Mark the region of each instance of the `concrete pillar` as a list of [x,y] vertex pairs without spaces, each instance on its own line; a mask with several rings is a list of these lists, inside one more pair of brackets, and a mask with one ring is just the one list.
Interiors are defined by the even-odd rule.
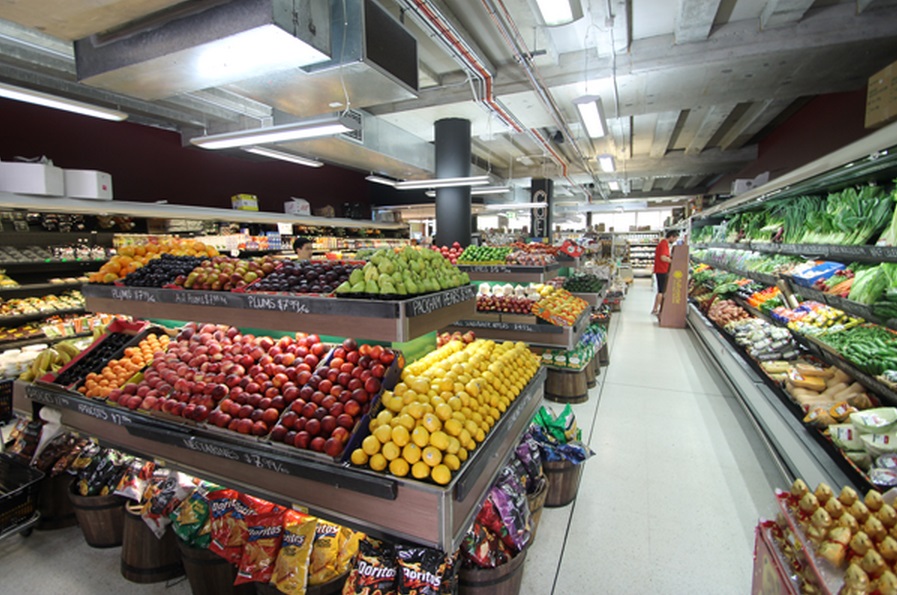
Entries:
[[[449,118],[435,122],[436,164],[436,178],[470,177],[471,157],[471,127],[469,119]],[[436,213],[436,245],[449,245],[457,241],[464,247],[471,243],[471,195],[469,186],[457,186],[436,189],[435,209]]]

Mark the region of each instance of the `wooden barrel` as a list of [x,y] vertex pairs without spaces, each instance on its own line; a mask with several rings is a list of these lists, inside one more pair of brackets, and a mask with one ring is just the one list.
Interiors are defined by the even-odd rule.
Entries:
[[609,353],[607,344],[605,343],[599,351],[598,354],[598,362],[600,366],[607,366],[610,362],[609,357]]
[[[346,573],[330,581],[317,585],[308,585],[306,589],[306,595],[340,595],[348,577],[348,571]],[[257,595],[283,595],[274,585],[257,583],[255,585]]]
[[178,538],[177,545],[180,552],[183,565],[193,595],[254,595],[256,591],[256,585],[252,583],[234,586],[237,572],[237,568],[221,557],[207,549],[200,549],[191,547]]
[[587,388],[594,388],[597,384],[597,380],[594,366],[592,364],[593,359],[588,362],[584,368],[585,373],[586,377],[586,384]]
[[546,507],[561,507],[570,503],[576,498],[583,470],[583,462],[577,465],[565,460],[558,461],[543,462],[543,470],[548,479],[549,484],[544,505]]
[[140,516],[139,508],[130,505],[126,506],[120,567],[122,576],[129,581],[137,583],[153,583],[160,582],[183,575],[184,571],[175,535],[171,529],[167,526],[163,538],[158,538]]
[[72,475],[62,474],[54,477],[47,477],[41,482],[39,500],[40,519],[37,526],[37,530],[49,530],[65,528],[76,525],[78,522],[72,502],[69,496],[70,485],[72,481]]
[[539,486],[532,494],[528,494],[527,497],[531,518],[531,535],[530,544],[535,538],[537,529],[548,491],[548,478],[543,474],[539,479]]
[[522,582],[523,568],[528,548],[525,548],[507,563],[491,569],[472,568],[474,569],[461,568],[459,579],[459,595],[518,595]]
[[588,400],[588,390],[585,369],[579,372],[559,370],[549,367],[545,384],[544,393],[545,398],[552,401],[563,403],[582,403]]
[[72,482],[69,495],[78,522],[86,541],[91,547],[100,548],[107,548],[121,546],[123,537],[124,513],[125,499],[117,495],[97,496],[82,496],[77,493],[77,482]]

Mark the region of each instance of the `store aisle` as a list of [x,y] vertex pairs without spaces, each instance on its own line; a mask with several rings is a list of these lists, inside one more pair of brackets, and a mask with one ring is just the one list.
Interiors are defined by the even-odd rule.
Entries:
[[698,593],[741,594],[750,592],[754,527],[759,517],[772,514],[773,490],[785,483],[735,398],[703,357],[690,331],[660,328],[650,313],[653,295],[649,280],[638,279],[612,320],[610,332],[610,365],[602,370],[597,387],[591,390],[589,402],[574,407],[584,439],[597,454],[587,462],[576,502],[563,508],[544,509],[537,536],[525,564],[523,595],[568,595],[573,593],[686,595]]

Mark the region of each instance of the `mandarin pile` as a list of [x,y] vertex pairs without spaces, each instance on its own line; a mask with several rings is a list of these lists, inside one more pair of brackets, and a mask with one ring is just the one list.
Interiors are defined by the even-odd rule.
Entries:
[[367,466],[376,471],[385,471],[400,477],[410,475],[416,479],[429,479],[443,486],[451,481],[452,475],[486,437],[492,428],[538,370],[540,360],[522,343],[477,340],[469,344],[454,340],[406,367],[401,380],[392,391],[385,391],[381,399],[382,409],[369,425],[371,433],[351,455],[351,462],[358,466]]
[[87,397],[102,398],[109,396],[112,391],[121,387],[133,376],[152,363],[153,359],[166,351],[169,343],[169,337],[165,335],[150,334],[135,346],[126,348],[122,358],[110,361],[99,374],[95,373],[88,374],[83,385],[78,390]]
[[203,258],[210,258],[218,255],[218,250],[197,240],[174,238],[163,240],[157,243],[149,243],[144,245],[126,246],[118,249],[118,253],[107,262],[103,264],[99,271],[89,276],[89,283],[112,283],[127,276],[145,265],[151,260],[158,258],[163,254],[170,254],[176,256],[191,256]]

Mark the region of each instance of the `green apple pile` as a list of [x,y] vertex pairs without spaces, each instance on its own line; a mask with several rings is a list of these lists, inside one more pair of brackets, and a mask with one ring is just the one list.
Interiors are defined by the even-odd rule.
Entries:
[[459,264],[482,265],[498,265],[505,264],[508,256],[511,252],[511,248],[507,247],[501,247],[479,246],[471,245],[466,248],[457,259]]
[[351,273],[349,280],[336,287],[335,293],[339,295],[365,294],[387,296],[411,296],[444,290],[469,284],[469,276],[454,266],[439,252],[406,246],[398,252],[388,249],[382,249],[373,254],[369,262],[361,269],[357,269]]

